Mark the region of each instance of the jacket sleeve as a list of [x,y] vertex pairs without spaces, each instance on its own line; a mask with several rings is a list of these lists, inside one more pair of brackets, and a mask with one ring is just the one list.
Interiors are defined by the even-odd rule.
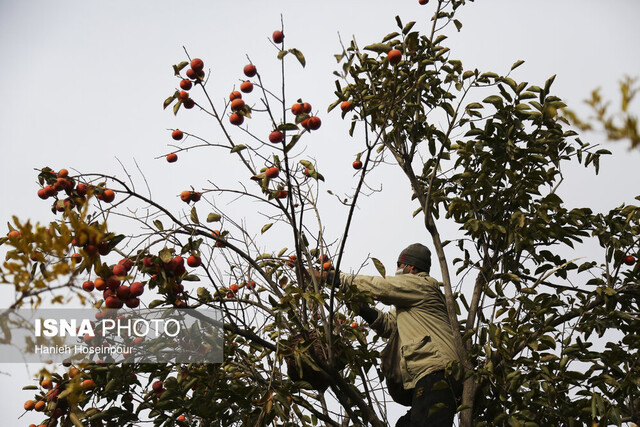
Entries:
[[397,330],[397,326],[396,309],[394,308],[387,312],[383,312],[376,309],[378,312],[378,316],[374,322],[370,324],[370,327],[379,335],[384,338],[389,338]]
[[392,305],[400,307],[405,306],[411,306],[419,303],[424,300],[429,285],[428,278],[412,274],[407,274],[399,276],[392,276],[385,278],[376,276],[358,275],[353,275],[344,273],[340,273],[340,281],[342,286],[355,285],[359,290],[371,292],[374,298],[387,305]]

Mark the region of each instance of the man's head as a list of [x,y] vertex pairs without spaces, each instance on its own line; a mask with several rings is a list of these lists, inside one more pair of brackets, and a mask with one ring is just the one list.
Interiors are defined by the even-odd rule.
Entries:
[[424,272],[429,273],[431,265],[431,253],[427,247],[419,243],[414,243],[405,248],[400,254],[397,261],[398,273],[402,272],[402,274]]

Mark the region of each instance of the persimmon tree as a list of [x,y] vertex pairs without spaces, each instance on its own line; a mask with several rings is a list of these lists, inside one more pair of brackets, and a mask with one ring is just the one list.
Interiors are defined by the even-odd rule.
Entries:
[[[353,40],[339,53],[334,108],[339,107],[359,145],[353,165],[357,182],[351,195],[341,202],[346,223],[340,230],[326,230],[323,224],[322,183],[330,165],[316,164],[308,137],[323,130],[320,109],[286,90],[291,61],[297,74],[306,63],[302,51],[285,47],[284,29],[273,39],[283,81],[264,82],[257,63],[244,67],[245,81],[221,102],[214,97],[206,59],[190,58],[175,64],[176,87],[163,106],[180,115],[192,109],[217,125],[217,135],[203,135],[173,128],[167,161],[178,168],[183,151],[211,150],[239,165],[233,183],[207,170],[202,183],[179,194],[184,209],[159,204],[132,179],[97,173],[79,173],[43,168],[38,175],[41,198],[52,201],[53,222],[44,226],[14,219],[11,232],[1,242],[9,250],[0,275],[17,290],[14,307],[40,304],[44,297],[60,304],[73,298],[102,307],[217,307],[224,315],[225,356],[222,364],[118,364],[105,360],[43,375],[53,380],[51,387],[37,386],[47,425],[131,425],[148,418],[156,425],[387,425],[387,400],[377,358],[383,341],[354,322],[353,302],[372,301],[370,295],[324,283],[307,274],[307,269],[341,270],[347,238],[372,170],[384,162],[397,163],[413,190],[413,199],[435,252],[460,360],[448,368],[465,382],[459,425],[606,425],[640,420],[638,370],[639,252],[640,207],[625,204],[601,215],[587,207],[568,209],[557,192],[568,164],[579,163],[598,171],[600,158],[609,152],[581,140],[561,112],[566,104],[551,92],[553,76],[540,85],[516,81],[512,74],[522,61],[503,74],[464,68],[446,45],[446,31],[462,30],[455,14],[465,1],[436,1],[430,31],[424,34],[396,18],[398,30],[362,48]],[[602,253],[591,260],[581,248],[586,241],[595,241]],[[247,203],[253,216],[238,217],[228,207]],[[440,236],[444,223],[458,224],[459,235]],[[129,220],[131,231],[110,229],[110,224]],[[384,265],[372,258],[380,274],[385,275]]]

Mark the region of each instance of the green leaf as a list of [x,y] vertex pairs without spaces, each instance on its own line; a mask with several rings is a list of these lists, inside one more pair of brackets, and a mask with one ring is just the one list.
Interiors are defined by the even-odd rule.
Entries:
[[456,26],[457,31],[460,32],[460,31],[462,27],[462,23],[456,19],[453,20],[455,26]]
[[217,213],[211,213],[207,216],[207,220],[206,221],[210,223],[211,222],[217,222],[221,220],[221,215]]
[[269,223],[265,225],[264,225],[261,230],[261,234],[264,234],[273,224],[274,223]]
[[167,248],[166,247],[161,250],[160,251],[158,255],[164,264],[170,262],[173,257],[173,255],[171,251]]
[[177,76],[179,75],[181,70],[185,68],[190,63],[187,61],[183,61],[176,65],[173,65],[174,74]]
[[281,124],[275,129],[282,131],[295,131],[299,130],[298,126],[296,124],[290,123],[283,123],[285,124]]
[[307,66],[306,65],[306,61],[304,56],[300,50],[294,48],[289,50],[291,51],[290,52],[295,55],[298,60],[303,67]]
[[281,50],[278,54],[277,56],[279,60],[280,59],[281,59],[285,57],[289,52],[290,51],[285,50]]
[[511,70],[513,70],[521,65],[526,61],[523,60],[519,60],[517,61],[512,65]]
[[364,47],[364,50],[367,50],[372,51],[378,53],[385,53],[389,52],[392,48],[390,44],[384,43],[376,43]]
[[148,307],[151,309],[155,308],[163,304],[164,302],[165,301],[161,300],[157,299],[159,300],[154,300],[150,303]]
[[210,292],[205,288],[200,286],[197,290],[197,295],[198,299],[202,302],[208,302],[212,300],[212,296]]
[[382,262],[380,261],[376,258],[373,257],[371,258],[377,270],[384,279],[386,276],[386,270]]
[[410,21],[412,22],[407,23],[404,27],[402,31],[402,33],[406,35],[407,34],[409,33],[415,24],[417,22],[413,21]]
[[153,223],[156,227],[157,228],[161,231],[163,231],[164,230],[162,222],[159,220],[154,220]]
[[288,153],[296,144],[300,138],[300,134],[296,134],[298,135],[294,135],[290,142],[286,146],[284,150],[285,153]]
[[230,152],[233,153],[239,152],[247,148],[245,145],[239,144],[238,145],[234,145]]
[[176,95],[174,94],[166,99],[163,104],[163,109],[165,109],[176,99]]
[[394,32],[385,36],[382,40],[383,43],[388,41],[392,39],[397,37],[399,34],[398,32]]
[[500,96],[496,95],[491,95],[483,100],[484,103],[490,103],[497,107],[498,108],[501,104],[502,106],[502,99]]
[[117,385],[121,382],[121,379],[119,378],[112,378],[106,385],[104,389],[105,394],[106,393],[113,389]]
[[182,104],[182,101],[179,101],[174,105],[173,110],[174,115],[177,115],[177,113],[179,109]]
[[197,207],[193,206],[190,213],[190,218],[193,223],[198,224],[199,224],[199,221],[197,213],[196,208]]

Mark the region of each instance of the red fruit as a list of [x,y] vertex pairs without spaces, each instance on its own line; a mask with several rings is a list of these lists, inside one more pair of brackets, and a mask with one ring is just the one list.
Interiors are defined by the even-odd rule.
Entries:
[[166,158],[167,162],[172,163],[176,162],[178,159],[178,157],[176,153],[171,153],[166,156]]
[[192,69],[187,69],[186,73],[187,77],[193,80],[196,80],[198,77],[198,75],[196,71]]
[[281,199],[286,198],[288,194],[288,191],[286,190],[281,190],[277,193],[276,198]]
[[274,42],[274,43],[278,43],[278,44],[283,42],[284,36],[283,32],[279,30],[273,31],[272,38]]
[[140,305],[140,301],[139,298],[131,297],[133,298],[128,298],[125,302],[126,306],[130,308],[136,308]]
[[248,289],[250,290],[255,288],[256,284],[256,282],[252,280],[246,283],[247,290]]
[[310,130],[318,130],[321,125],[321,120],[320,118],[316,116],[313,116],[309,118],[308,125]]
[[231,284],[229,288],[232,291],[230,292],[237,293],[239,291],[239,287],[238,285],[234,283],[235,284]]
[[37,194],[39,198],[43,199],[43,200],[48,198],[47,190],[44,188],[40,188],[39,190],[38,188]]
[[201,264],[201,258],[197,256],[193,255],[192,255],[187,258],[187,265],[193,268],[199,267]]
[[191,196],[191,200],[194,202],[198,202],[201,198],[201,193],[197,192],[192,192]]
[[269,134],[269,138],[270,142],[274,143],[278,143],[283,141],[284,135],[281,131],[277,130],[274,131]]
[[48,185],[44,187],[46,192],[47,196],[50,197],[54,196],[57,192],[54,186],[52,185]]
[[241,115],[237,113],[233,113],[229,116],[229,120],[231,124],[238,126],[242,124],[244,120],[244,116]]
[[184,79],[180,81],[180,88],[186,91],[190,90],[192,87],[192,82],[188,79]]
[[188,99],[183,100],[183,106],[187,109],[192,109],[195,105],[195,101],[192,99],[190,98],[186,98]]
[[180,140],[182,139],[184,135],[182,131],[178,129],[175,130],[171,132],[173,133],[171,135],[174,140]]
[[71,255],[71,259],[77,263],[81,262],[82,261],[82,257],[79,253],[75,253]]
[[353,322],[351,326],[354,328],[358,327],[358,323],[357,322]]
[[234,99],[231,103],[231,108],[233,111],[242,110],[245,106],[245,102],[240,98],[236,98],[238,99]]
[[297,260],[297,256],[295,255],[291,255],[285,264],[287,267],[292,268],[294,267]]
[[7,237],[10,239],[15,239],[19,238],[21,234],[19,231],[13,230],[7,234]]
[[352,165],[354,169],[358,170],[362,168],[363,164],[361,161],[357,160],[355,161],[354,161]]
[[98,246],[99,251],[100,255],[102,255],[104,256],[109,254],[110,252],[109,244],[106,242],[101,242]]
[[106,280],[106,284],[107,288],[113,289],[117,289],[120,286],[121,282],[118,278],[117,276],[113,275]]
[[306,115],[307,114],[311,113],[312,108],[311,104],[305,102],[305,103],[301,104],[303,105],[303,111]]
[[194,58],[190,63],[190,67],[197,72],[198,71],[202,71],[204,67],[204,62],[199,58]]
[[68,170],[66,169],[60,169],[57,175],[58,178],[63,178],[68,176]]
[[99,277],[97,278],[96,278],[94,282],[95,288],[96,289],[100,291],[102,291],[106,289],[107,287],[105,280]]
[[183,415],[181,415],[176,418],[177,423],[178,422],[181,423],[185,423],[186,421],[186,417]]
[[121,264],[116,264],[113,268],[113,274],[116,276],[126,276],[127,272],[127,270],[125,266]]
[[304,129],[308,130],[310,129],[309,124],[309,118],[307,118],[300,122],[300,124]]
[[53,185],[53,186],[56,191],[60,191],[64,189],[66,185],[66,180],[63,178],[58,178],[54,184]]
[[143,294],[144,290],[144,285],[140,282],[135,282],[130,285],[129,289],[130,297],[137,297]]
[[[212,233],[212,235],[216,238],[225,240],[224,239],[224,238],[219,230],[214,230]],[[215,246],[218,247],[224,247],[225,245],[224,241],[216,241]]]
[[131,259],[127,258],[123,258],[117,263],[120,265],[124,266],[127,272],[133,267],[133,262]]
[[191,198],[191,191],[187,190],[185,190],[181,192],[180,196],[181,200],[187,203],[190,202]]
[[183,101],[189,98],[189,96],[188,92],[184,91],[180,91],[178,97],[178,99]]
[[122,300],[127,300],[130,296],[130,287],[126,285],[122,285],[117,289],[116,293],[118,297]]
[[630,255],[626,256],[623,259],[624,264],[630,266],[635,264],[635,257]]
[[267,168],[265,172],[265,176],[268,178],[276,178],[279,174],[279,169],[276,167],[269,167],[271,168]]
[[152,386],[152,390],[157,393],[158,392],[160,392],[163,388],[163,382],[158,380],[158,381],[153,382]]
[[419,0],[419,4],[421,5],[425,5],[428,4],[429,0]]
[[122,307],[123,306],[123,302],[118,299],[118,298],[114,296],[110,296],[105,299],[105,304],[107,308],[113,309],[117,309]]
[[331,269],[332,266],[330,261],[326,261],[328,262],[323,263],[323,270],[327,271]]
[[301,103],[297,103],[292,105],[291,110],[292,114],[296,115],[295,116],[299,115],[303,113],[303,104]]
[[397,49],[393,49],[388,52],[387,57],[389,63],[393,65],[397,65],[401,60],[402,56],[402,52]]
[[79,196],[82,196],[86,195],[88,189],[88,185],[84,183],[79,183],[76,188],[76,191]]
[[229,96],[229,99],[232,101],[239,98],[242,98],[242,94],[238,91],[232,91]]
[[35,403],[34,408],[36,411],[40,412],[44,411],[44,410],[46,406],[46,402],[41,400]]
[[248,93],[252,92],[253,88],[253,83],[252,83],[249,81],[243,81],[240,86],[240,90],[245,93]]
[[35,407],[36,402],[32,400],[27,400],[24,404],[24,409],[28,411],[33,410]]
[[113,202],[115,198],[115,194],[113,190],[109,189],[105,189],[102,194],[102,200],[107,203],[109,203]]
[[85,281],[82,286],[83,290],[84,290],[87,292],[91,292],[94,290],[95,286],[93,281]]
[[248,77],[253,77],[257,74],[257,70],[254,64],[247,64],[243,69],[244,74]]
[[347,112],[352,110],[353,108],[353,104],[349,101],[343,101],[340,105],[340,107],[343,112]]
[[92,389],[95,387],[95,383],[93,380],[89,379],[85,379],[81,384],[82,389],[86,390],[91,389]]
[[153,257],[147,256],[149,257],[144,257],[142,261],[144,267],[150,267],[153,265],[152,258]]

